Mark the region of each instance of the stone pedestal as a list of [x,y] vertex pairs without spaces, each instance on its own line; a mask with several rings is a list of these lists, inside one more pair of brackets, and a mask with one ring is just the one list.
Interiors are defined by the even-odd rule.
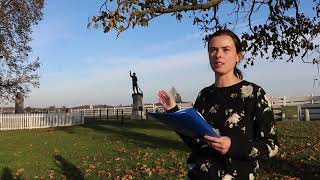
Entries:
[[131,119],[146,119],[145,110],[144,112],[142,97],[143,99],[143,94],[139,93],[137,94],[132,94],[133,102],[132,108],[132,112]]

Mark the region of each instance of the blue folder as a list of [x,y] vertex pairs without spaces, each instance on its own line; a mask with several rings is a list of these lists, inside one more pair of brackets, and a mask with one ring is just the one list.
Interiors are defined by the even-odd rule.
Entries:
[[158,120],[166,125],[170,128],[184,135],[189,136],[195,138],[202,138],[205,136],[203,135],[208,135],[216,137],[220,137],[219,133],[214,129],[212,128],[198,111],[193,108],[188,108],[190,109],[184,109],[176,112],[170,113],[156,113],[152,112],[148,113],[150,116]]

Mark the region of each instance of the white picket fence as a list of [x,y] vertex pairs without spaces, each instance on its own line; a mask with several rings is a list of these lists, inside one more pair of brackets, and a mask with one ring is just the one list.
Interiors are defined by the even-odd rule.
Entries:
[[273,96],[269,97],[269,98],[273,107],[288,106],[295,106],[305,104],[315,104],[320,103],[320,96],[315,96],[312,95],[308,96],[290,96],[272,97]]
[[[85,117],[108,116],[116,116],[118,112],[119,117],[120,116],[123,114],[125,116],[130,116],[132,113],[132,107],[130,106],[116,106],[114,107],[105,108],[85,109],[76,109],[72,110],[71,108],[71,112],[83,112]],[[155,104],[147,104],[143,106],[144,111],[153,112],[157,112],[155,111],[162,112],[164,111],[163,107]],[[194,105],[193,104],[192,102],[188,102],[184,103],[178,103],[178,106],[182,109],[190,108]]]
[[73,112],[69,113],[52,113],[30,114],[0,114],[0,130],[18,130],[27,129],[46,128],[62,126],[68,126],[84,124],[84,117],[82,113],[80,112]]
[[[296,96],[268,97],[274,109],[278,109],[274,111],[275,115],[275,118],[284,118],[285,116],[278,108],[284,106],[294,106],[298,108],[296,118],[299,120],[306,119],[304,114],[306,113],[305,109],[310,113],[306,115],[312,119],[320,119],[320,96],[315,96],[311,95],[309,96]],[[116,116],[118,113],[118,116],[130,116],[132,112],[132,106],[113,106],[115,107],[104,108],[86,109],[82,109],[70,110],[73,112],[83,112],[85,117],[109,116]],[[164,111],[163,107],[155,104],[144,104],[144,111],[153,112],[157,111],[162,112]],[[189,108],[193,106],[193,102],[188,102],[186,103],[179,103],[178,106],[182,109]],[[312,106],[311,108],[308,106]]]

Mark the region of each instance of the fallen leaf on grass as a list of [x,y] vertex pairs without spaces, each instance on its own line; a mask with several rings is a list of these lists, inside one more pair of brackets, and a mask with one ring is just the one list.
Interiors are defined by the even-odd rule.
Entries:
[[91,164],[89,164],[89,168],[91,169],[95,169],[97,167]]
[[311,155],[306,159],[309,160],[316,160],[316,158],[312,155]]
[[126,159],[122,158],[117,157],[116,159],[115,157],[115,161],[125,160]]
[[133,179],[132,175],[126,175],[122,177],[121,176],[121,180],[132,180]]
[[21,169],[17,169],[16,174],[16,176],[20,176],[24,171],[24,168],[19,168]]

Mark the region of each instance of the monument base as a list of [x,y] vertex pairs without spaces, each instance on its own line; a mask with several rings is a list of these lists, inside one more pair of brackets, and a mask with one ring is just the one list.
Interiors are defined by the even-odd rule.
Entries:
[[132,111],[131,119],[133,120],[136,119],[137,120],[142,119],[146,119],[146,116],[144,111]]
[[133,95],[132,93],[133,103],[132,108],[132,112],[131,119],[146,119],[146,116],[144,111],[142,97],[143,99],[143,94],[139,93],[138,94],[134,93]]

